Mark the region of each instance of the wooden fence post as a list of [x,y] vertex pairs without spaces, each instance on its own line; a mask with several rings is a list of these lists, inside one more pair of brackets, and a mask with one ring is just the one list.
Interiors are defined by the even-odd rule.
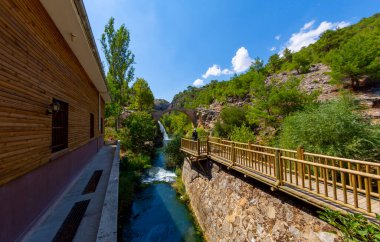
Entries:
[[[302,171],[301,172],[301,176],[302,188],[306,187],[305,186],[305,167],[304,163],[298,163],[298,170]],[[304,150],[302,146],[301,146],[297,148],[297,156],[298,160],[304,160]],[[310,177],[309,178],[310,180]]]
[[206,155],[208,156],[210,151],[209,138],[210,137],[207,137],[206,144]]
[[199,157],[200,153],[200,142],[199,137],[196,142],[197,142],[197,154]]
[[277,182],[277,183],[279,186],[283,185],[282,176],[281,161],[280,163],[281,157],[281,151],[278,149],[276,149],[275,152],[275,167],[276,173],[275,171]]
[[231,142],[231,153],[232,151],[231,156],[232,162],[232,166],[235,165],[235,143],[233,142]]

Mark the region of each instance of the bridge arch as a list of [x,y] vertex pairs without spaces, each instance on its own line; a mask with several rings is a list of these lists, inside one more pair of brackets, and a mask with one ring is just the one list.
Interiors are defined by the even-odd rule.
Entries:
[[165,113],[177,111],[186,114],[189,119],[192,123],[193,127],[197,127],[197,119],[196,114],[197,114],[196,110],[191,109],[179,108],[172,108],[170,107],[164,110],[157,110],[152,112],[152,114],[153,118],[157,121],[161,120],[160,119]]

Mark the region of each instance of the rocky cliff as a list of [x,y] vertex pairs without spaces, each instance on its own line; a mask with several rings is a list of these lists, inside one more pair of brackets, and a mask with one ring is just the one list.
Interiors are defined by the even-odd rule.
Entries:
[[199,166],[191,166],[186,160],[183,166],[182,178],[189,196],[191,206],[208,241],[282,241],[338,241],[336,235],[328,232],[335,229],[319,219],[315,214],[310,212],[316,209],[296,199],[280,192],[271,192],[269,187],[257,181],[243,177],[238,173],[233,172],[218,164],[208,161]]

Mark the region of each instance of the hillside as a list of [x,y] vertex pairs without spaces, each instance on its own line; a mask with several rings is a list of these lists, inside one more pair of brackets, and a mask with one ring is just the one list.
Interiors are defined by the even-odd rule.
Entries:
[[[198,125],[201,132],[211,132],[212,135],[242,142],[252,141],[261,144],[295,149],[299,146],[307,147],[309,151],[345,157],[372,160],[380,160],[380,143],[378,139],[380,132],[380,55],[380,13],[371,17],[363,19],[357,24],[338,30],[325,32],[317,42],[295,53],[285,49],[282,56],[276,54],[270,57],[266,65],[260,59],[256,59],[247,72],[234,76],[228,81],[213,81],[200,88],[190,86],[185,90],[174,97],[172,105],[176,107],[194,108],[198,110]],[[177,114],[163,116],[164,124],[171,133],[182,135],[187,133],[191,128],[185,115]]]
[[[292,53],[286,49],[281,57],[277,54],[270,57],[265,67],[262,60],[256,60],[251,67],[251,69],[245,73],[234,77],[227,81],[219,81],[214,80],[202,87],[198,88],[190,86],[185,90],[176,95],[173,100],[173,104],[179,107],[196,108],[201,106],[206,107],[215,102],[227,103],[229,102],[248,101],[251,96],[251,85],[256,72],[260,72],[268,78],[272,76],[278,77],[278,73],[306,74],[313,71],[315,66],[319,63],[323,63],[332,69],[326,70],[326,77],[321,80],[326,81],[327,77],[331,83],[338,84],[342,84],[346,87],[351,84],[352,89],[359,90],[369,88],[379,82],[380,72],[380,13],[371,17],[362,19],[360,22],[342,29],[326,31],[317,42],[307,47],[296,53]],[[319,78],[311,81],[319,82]],[[327,83],[319,83],[323,86]]]

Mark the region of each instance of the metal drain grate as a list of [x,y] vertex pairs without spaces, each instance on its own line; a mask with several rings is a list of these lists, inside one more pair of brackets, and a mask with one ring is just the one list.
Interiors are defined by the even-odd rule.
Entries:
[[96,170],[92,175],[88,183],[82,193],[83,194],[85,194],[95,192],[96,189],[99,181],[101,177],[103,170]]
[[87,208],[90,201],[91,200],[82,200],[84,201],[76,202],[62,224],[60,228],[52,241],[55,242],[61,242],[72,241],[74,238],[77,230],[85,213]]

